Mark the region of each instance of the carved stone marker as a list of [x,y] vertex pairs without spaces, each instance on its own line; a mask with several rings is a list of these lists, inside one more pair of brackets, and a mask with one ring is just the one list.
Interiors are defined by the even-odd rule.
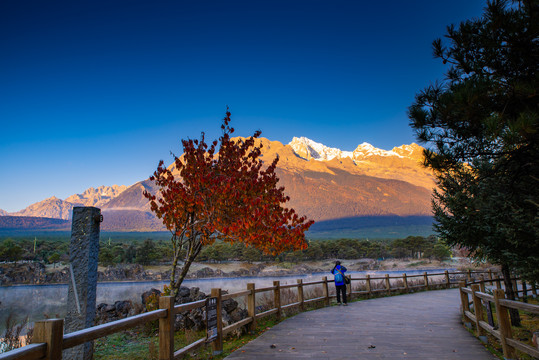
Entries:
[[[100,209],[93,207],[74,207],[73,211],[70,250],[70,279],[68,293],[67,313],[65,321],[65,333],[69,333],[93,326],[96,308],[97,267],[98,265],[100,222],[102,218]],[[93,359],[93,341],[73,348],[65,350],[63,354],[63,359],[86,360]]]

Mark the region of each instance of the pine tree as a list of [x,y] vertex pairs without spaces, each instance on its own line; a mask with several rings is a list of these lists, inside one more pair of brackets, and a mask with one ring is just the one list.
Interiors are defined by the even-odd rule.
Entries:
[[537,88],[539,76],[539,0],[507,1],[497,0],[488,2],[481,18],[463,22],[457,27],[452,25],[447,28],[447,46],[440,38],[433,42],[434,56],[449,66],[445,79],[428,87],[416,95],[415,102],[409,107],[409,118],[419,140],[433,146],[425,151],[425,165],[433,169],[439,183],[433,197],[433,210],[437,222],[436,229],[445,243],[468,248],[473,256],[483,258],[502,266],[509,298],[514,298],[509,278],[512,270],[534,283],[539,281],[539,170],[537,160],[539,156],[539,106]]

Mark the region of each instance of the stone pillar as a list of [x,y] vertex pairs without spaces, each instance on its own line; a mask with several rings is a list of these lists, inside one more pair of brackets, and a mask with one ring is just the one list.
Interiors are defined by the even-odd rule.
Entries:
[[[67,313],[65,321],[65,333],[73,332],[94,326],[96,307],[97,270],[98,262],[100,225],[102,217],[100,209],[93,207],[74,207],[73,211],[70,250],[70,278],[68,292]],[[93,355],[93,342],[87,343],[64,351],[63,358],[77,360],[91,360]]]

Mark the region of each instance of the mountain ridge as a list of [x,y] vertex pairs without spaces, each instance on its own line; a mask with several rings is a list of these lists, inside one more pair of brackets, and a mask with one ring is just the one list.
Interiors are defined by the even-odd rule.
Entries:
[[[256,144],[262,146],[261,160],[269,164],[277,155],[279,159],[276,171],[279,178],[279,186],[285,186],[285,193],[292,199],[285,205],[295,209],[298,214],[306,216],[317,221],[360,216],[422,216],[431,215],[430,202],[430,193],[435,186],[433,174],[421,165],[423,148],[415,143],[395,147],[391,150],[381,150],[367,143],[360,144],[352,151],[345,151],[335,148],[331,148],[304,137],[294,137],[290,143],[285,145],[278,141],[273,141],[263,138],[256,139]],[[163,227],[147,216],[151,214],[147,200],[143,195],[144,190],[156,193],[157,187],[150,181],[146,179],[129,186],[122,185],[102,186],[87,189],[80,194],[74,194],[63,200],[53,197],[43,200],[15,213],[0,212],[4,216],[36,216],[69,220],[73,206],[96,206],[107,212],[116,223],[108,223],[107,227],[117,229],[136,230],[136,221],[126,219],[130,216],[144,223],[144,230]],[[238,137],[236,141],[245,140]]]

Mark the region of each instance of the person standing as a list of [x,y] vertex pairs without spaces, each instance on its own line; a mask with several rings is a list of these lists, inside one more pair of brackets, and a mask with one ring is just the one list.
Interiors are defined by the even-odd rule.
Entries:
[[334,276],[334,281],[335,281],[337,301],[340,306],[341,304],[341,293],[342,295],[342,299],[344,306],[347,306],[346,286],[345,284],[344,273],[348,270],[343,266],[342,266],[340,261],[336,261],[335,267],[330,271]]

